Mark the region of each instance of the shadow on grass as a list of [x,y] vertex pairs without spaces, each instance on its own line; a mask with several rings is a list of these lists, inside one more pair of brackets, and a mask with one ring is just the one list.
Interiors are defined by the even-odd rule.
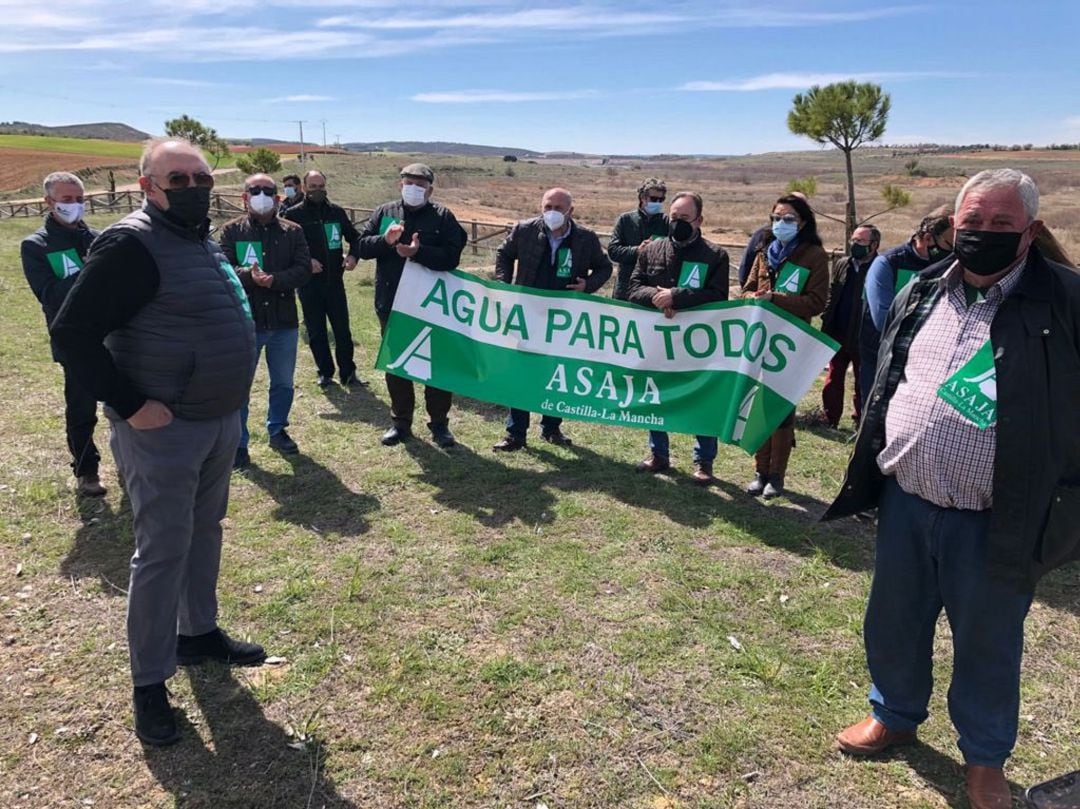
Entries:
[[296,525],[312,526],[322,531],[332,531],[345,535],[357,535],[367,532],[370,527],[367,515],[380,508],[380,501],[373,496],[354,492],[344,485],[335,473],[303,454],[284,455],[291,468],[290,473],[276,473],[252,463],[244,473],[247,478],[265,490],[278,504],[273,514],[274,518]]
[[318,417],[329,421],[350,423],[361,422],[377,426],[389,427],[391,421],[389,407],[372,392],[369,386],[357,385],[347,389],[335,383],[319,390],[323,396],[337,409],[337,413],[323,413]]
[[122,495],[119,511],[114,511],[105,498],[79,498],[76,505],[81,524],[75,534],[73,545],[60,565],[60,571],[64,576],[79,580],[95,576],[100,579],[102,592],[115,596],[125,595],[129,576],[129,563],[134,550],[134,539],[129,499],[125,490]]
[[436,488],[433,498],[444,507],[469,515],[485,526],[496,527],[518,520],[529,526],[552,522],[555,517],[556,497],[548,488],[547,474],[528,470],[510,469],[495,459],[486,457],[461,444],[445,452],[422,440],[411,440],[402,445],[423,471],[416,477]]
[[143,747],[146,764],[157,781],[174,796],[176,805],[209,809],[236,807],[337,807],[344,809],[357,806],[339,794],[335,785],[324,773],[325,748],[312,741],[304,751],[290,747],[296,740],[288,736],[282,728],[267,719],[253,694],[227,670],[219,667],[187,670],[195,700],[206,723],[212,749],[203,746],[191,722],[182,716],[178,717],[182,738],[176,746],[162,749]]
[[[966,795],[966,781],[962,764],[922,742],[913,746],[898,748],[890,752],[889,758],[906,762],[928,786],[937,791],[951,809],[966,809],[970,805]],[[1023,805],[1022,796],[1024,788],[1012,781],[1008,782],[1015,802],[1020,801],[1017,805]]]

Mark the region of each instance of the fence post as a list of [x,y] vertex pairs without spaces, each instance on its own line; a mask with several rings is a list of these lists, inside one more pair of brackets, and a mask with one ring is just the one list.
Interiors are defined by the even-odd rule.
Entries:
[[478,224],[475,220],[471,222],[472,250],[473,256],[478,255]]

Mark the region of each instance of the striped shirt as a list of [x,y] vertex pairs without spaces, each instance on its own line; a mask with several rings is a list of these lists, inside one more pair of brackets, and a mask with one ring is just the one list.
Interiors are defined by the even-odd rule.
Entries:
[[989,341],[992,321],[1005,298],[1017,287],[1026,266],[1026,260],[985,291],[985,298],[967,305],[962,268],[955,262],[938,281],[942,292],[912,342],[903,375],[888,407],[885,420],[885,446],[876,459],[881,472],[895,477],[903,490],[941,507],[980,511],[991,508],[997,423],[981,429],[938,395],[938,389]]

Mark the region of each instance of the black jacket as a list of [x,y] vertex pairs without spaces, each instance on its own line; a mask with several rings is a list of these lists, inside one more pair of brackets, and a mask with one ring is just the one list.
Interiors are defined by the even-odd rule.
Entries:
[[[48,325],[53,321],[69,291],[74,286],[93,240],[99,235],[99,231],[90,228],[81,222],[74,228],[65,227],[50,214],[45,217],[42,227],[21,241],[21,256],[24,273],[32,291],[42,307]],[[60,254],[69,250],[74,251],[78,260],[73,262],[68,254],[67,260]]]
[[[359,234],[343,208],[330,202],[315,204],[306,195],[304,200],[286,211],[284,218],[301,226],[312,258],[323,264],[324,271],[313,276],[313,283],[324,283],[342,280],[343,274],[344,241],[349,243],[348,255],[359,258]],[[330,247],[330,235],[335,226],[338,237],[338,247]]]
[[615,222],[608,247],[608,255],[612,262],[619,264],[621,269],[632,271],[638,260],[639,247],[642,242],[654,237],[661,238],[668,237],[669,219],[664,213],[649,216],[640,208],[622,213]]
[[388,227],[395,222],[400,222],[405,226],[399,244],[410,245],[414,234],[419,234],[419,249],[412,260],[432,270],[445,271],[456,269],[467,242],[467,235],[450,210],[440,205],[430,202],[417,209],[406,208],[401,200],[384,203],[374,210],[359,234],[359,254],[361,258],[376,260],[375,287],[375,310],[382,319],[388,316],[392,307],[406,259],[398,255],[396,247],[387,243],[383,235]]
[[[822,332],[840,342],[842,347],[850,353],[857,353],[861,318],[863,313],[863,293],[866,275],[873,260],[869,257],[859,264],[850,256],[842,256],[832,266],[828,301],[822,316]],[[838,317],[842,302],[846,308],[846,317]]]
[[567,277],[559,277],[552,261],[548,232],[541,216],[517,223],[497,250],[495,274],[499,281],[527,287],[558,290],[563,289],[577,277],[585,280],[585,292],[594,293],[610,278],[613,268],[595,232],[571,220],[571,231],[561,244],[560,250],[566,248],[570,250],[571,271]]
[[[308,282],[312,277],[310,255],[302,229],[298,224],[275,217],[266,224],[261,224],[247,213],[228,222],[221,228],[218,241],[226,257],[234,267],[248,297],[256,330],[261,331],[298,328],[299,322],[294,291]],[[252,279],[249,252],[257,256],[261,253],[261,270],[274,276],[271,287],[258,286]],[[243,255],[238,254],[238,247],[243,247]]]
[[[709,242],[700,236],[684,248],[677,248],[669,238],[654,241],[639,251],[635,268],[630,280],[628,301],[654,309],[652,299],[659,287],[672,288],[673,308],[677,310],[728,299],[729,285],[729,259],[725,250]],[[686,263],[706,265],[698,286],[679,286],[680,277]]]
[[[988,544],[988,573],[1025,590],[1031,590],[1042,575],[1068,561],[1080,559],[1080,435],[1075,426],[1075,403],[1080,401],[1080,275],[1066,267],[1048,261],[1033,247],[1021,282],[1000,307],[990,327],[996,355],[998,407],[992,512]],[[884,481],[876,460],[884,446],[886,410],[903,374],[910,345],[940,295],[938,280],[953,262],[951,257],[928,268],[894,298],[881,340],[875,381],[841,492],[822,519],[830,520],[876,506]]]

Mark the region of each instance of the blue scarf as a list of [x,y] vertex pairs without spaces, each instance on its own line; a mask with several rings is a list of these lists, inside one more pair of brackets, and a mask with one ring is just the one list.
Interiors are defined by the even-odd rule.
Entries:
[[792,254],[799,245],[799,237],[798,234],[785,244],[781,243],[779,239],[773,239],[769,244],[766,252],[766,256],[768,268],[775,273]]

